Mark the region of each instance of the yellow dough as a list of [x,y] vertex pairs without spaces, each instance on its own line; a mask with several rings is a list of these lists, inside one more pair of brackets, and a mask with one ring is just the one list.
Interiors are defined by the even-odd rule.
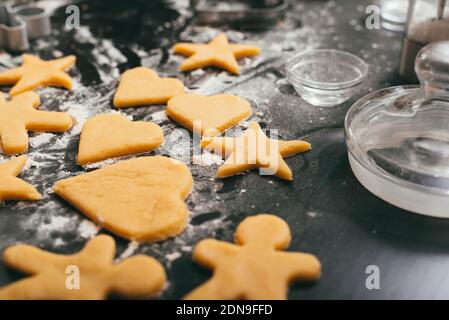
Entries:
[[287,299],[288,284],[297,280],[304,280],[311,281],[319,279],[321,271],[321,265],[317,258],[313,255],[296,252],[282,252],[289,246],[291,235],[289,227],[285,221],[273,215],[261,214],[247,218],[238,226],[235,236],[236,245],[212,239],[203,240],[196,245],[193,255],[193,259],[204,267],[214,270],[213,276],[205,283],[188,294],[185,298],[192,300],[208,299],[216,300],[247,299],[245,300]]
[[218,67],[226,70],[234,74],[239,74],[240,70],[236,59],[239,59],[245,57],[251,57],[260,54],[260,48],[254,46],[238,44],[229,44],[227,36],[222,32],[207,44],[177,43],[173,48],[174,52],[189,57],[181,64],[180,69],[181,71],[185,71],[212,66]]
[[164,138],[162,129],[156,124],[142,121],[134,122],[119,114],[102,114],[89,119],[85,123],[81,135],[77,162],[80,166],[112,158],[150,151],[155,149],[163,143]]
[[187,166],[176,160],[160,156],[143,157],[125,161],[91,172],[56,182],[54,189],[56,193],[97,223],[114,233],[128,239],[149,242],[158,241],[181,233],[185,227],[189,213],[184,200],[191,192],[193,184],[192,176]]
[[209,97],[196,94],[183,94],[170,99],[167,105],[166,113],[171,118],[183,126],[190,130],[203,135],[216,135],[248,118],[251,114],[251,107],[248,101],[235,95],[225,94],[210,96]]
[[50,253],[29,245],[16,245],[8,248],[4,253],[4,263],[12,268],[31,276],[18,281],[0,289],[0,300],[65,300],[106,299],[109,293],[131,298],[148,298],[154,296],[163,289],[166,280],[165,271],[159,262],[151,257],[140,255],[129,258],[117,264],[113,261],[115,254],[115,243],[111,236],[101,235],[89,241],[81,252],[71,255],[62,255]]
[[26,156],[21,156],[0,164],[0,201],[13,200],[40,200],[42,197],[36,189],[31,185],[16,177],[22,170],[26,162],[27,158]]
[[137,106],[157,104],[164,104],[171,98],[184,92],[184,86],[182,82],[173,78],[160,78],[156,72],[149,68],[139,67],[127,71],[123,74],[118,88],[114,98],[114,106],[118,108],[123,108]]
[[227,137],[205,137],[201,142],[201,146],[206,149],[227,157],[226,161],[219,168],[217,172],[217,177],[222,178],[230,176],[255,168],[260,168],[265,175],[274,175],[286,180],[293,180],[293,176],[291,170],[286,163],[283,158],[307,151],[311,149],[311,145],[307,142],[299,140],[287,141],[281,141],[267,138],[261,129],[258,123],[252,122],[242,136],[237,138]]
[[33,92],[27,92],[14,97],[8,103],[0,92],[0,136],[2,148],[5,154],[17,154],[26,152],[28,148],[28,136],[27,131],[42,132],[63,132],[68,130],[73,126],[73,121],[70,115],[66,113],[43,111],[36,110],[40,103],[39,96]]
[[24,92],[32,90],[42,86],[59,86],[71,90],[73,86],[71,77],[64,72],[75,65],[76,60],[76,56],[69,56],[54,60],[46,61],[41,60],[40,58],[29,54],[23,54],[23,64],[19,67],[11,69],[0,74],[0,84],[5,85],[15,85],[9,92],[10,96],[14,96]]

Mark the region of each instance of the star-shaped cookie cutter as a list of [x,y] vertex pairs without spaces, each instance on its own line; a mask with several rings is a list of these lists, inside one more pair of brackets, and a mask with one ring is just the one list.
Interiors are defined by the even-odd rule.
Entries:
[[51,32],[50,14],[44,9],[32,4],[27,4],[15,6],[11,6],[11,4],[7,3],[5,4],[0,4],[0,48],[5,48],[14,51],[26,51],[29,47],[29,39],[35,39],[39,37],[49,35]]

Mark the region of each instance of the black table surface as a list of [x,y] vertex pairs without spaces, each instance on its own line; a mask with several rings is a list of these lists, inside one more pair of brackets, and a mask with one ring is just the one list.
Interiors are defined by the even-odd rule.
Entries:
[[[383,30],[367,30],[364,23],[366,6],[372,1],[298,1],[293,4],[284,20],[266,30],[252,30],[244,25],[226,26],[204,26],[197,22],[188,1],[114,1],[78,1],[81,12],[81,26],[77,31],[63,28],[67,15],[63,1],[48,1],[42,4],[54,7],[52,35],[33,42],[30,52],[48,59],[73,53],[78,57],[77,66],[71,73],[77,83],[73,92],[53,88],[40,90],[43,109],[69,111],[81,124],[88,116],[113,110],[111,102],[119,74],[129,68],[141,65],[155,69],[163,75],[179,77],[190,90],[204,94],[224,92],[237,94],[250,100],[254,113],[253,120],[259,121],[266,129],[277,129],[283,139],[302,138],[312,143],[313,148],[310,152],[287,159],[295,178],[293,182],[285,182],[273,177],[262,177],[253,172],[222,180],[213,179],[216,166],[189,165],[195,180],[195,190],[187,201],[192,217],[186,231],[178,237],[155,244],[136,244],[116,237],[118,258],[138,253],[153,255],[166,267],[169,284],[159,298],[172,299],[180,298],[209,277],[210,273],[191,261],[191,249],[198,240],[208,237],[231,241],[236,226],[244,217],[260,213],[273,213],[285,219],[291,227],[293,239],[289,250],[314,253],[321,261],[323,269],[322,277],[317,283],[292,285],[289,294],[290,299],[396,299],[449,298],[449,221],[421,216],[396,208],[377,198],[361,186],[354,176],[349,166],[343,128],[345,114],[354,101],[371,91],[405,83],[396,74],[403,35]],[[58,253],[77,252],[97,230],[84,216],[53,194],[51,188],[55,181],[89,170],[76,166],[75,161],[80,129],[78,124],[71,132],[63,135],[32,135],[32,147],[29,153],[30,163],[20,176],[38,187],[45,199],[36,203],[6,202],[0,206],[0,251],[17,242],[24,242]],[[284,65],[287,58],[297,52],[312,48],[331,48],[349,51],[366,60],[370,66],[369,78],[348,102],[333,108],[317,108],[303,101],[285,79]],[[236,77],[212,68],[188,73],[180,73],[177,68],[182,58],[173,54],[169,49],[178,40],[206,42],[220,30],[225,31],[231,40],[259,45],[264,50],[260,57],[241,61],[243,75]],[[126,110],[122,112],[136,120],[153,120],[164,128],[166,142],[155,154],[185,154],[186,150],[177,146],[175,130],[178,126],[163,116],[163,105]],[[366,267],[376,265],[380,272],[380,289],[368,290],[365,284],[367,278]],[[0,263],[0,285],[5,285],[22,277]],[[0,55],[1,67],[8,68],[20,63],[20,54],[4,53]]]

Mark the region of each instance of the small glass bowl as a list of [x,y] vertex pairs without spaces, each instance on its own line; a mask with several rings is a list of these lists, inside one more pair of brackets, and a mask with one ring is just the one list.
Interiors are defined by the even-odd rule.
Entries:
[[353,96],[358,86],[363,82],[367,75],[368,71],[368,64],[358,57],[346,52],[334,50],[326,50],[320,49],[316,50],[302,52],[289,59],[286,64],[287,78],[301,97],[312,105],[323,107],[328,107],[337,105],[343,103]]

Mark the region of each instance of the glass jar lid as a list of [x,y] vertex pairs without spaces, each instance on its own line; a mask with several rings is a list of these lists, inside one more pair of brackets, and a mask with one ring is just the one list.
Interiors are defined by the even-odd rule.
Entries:
[[415,67],[421,86],[403,86],[384,89],[370,94],[357,101],[350,109],[345,120],[346,141],[348,146],[350,164],[357,178],[366,188],[381,198],[399,207],[422,214],[449,218],[449,41],[430,44],[423,48],[417,56]]

